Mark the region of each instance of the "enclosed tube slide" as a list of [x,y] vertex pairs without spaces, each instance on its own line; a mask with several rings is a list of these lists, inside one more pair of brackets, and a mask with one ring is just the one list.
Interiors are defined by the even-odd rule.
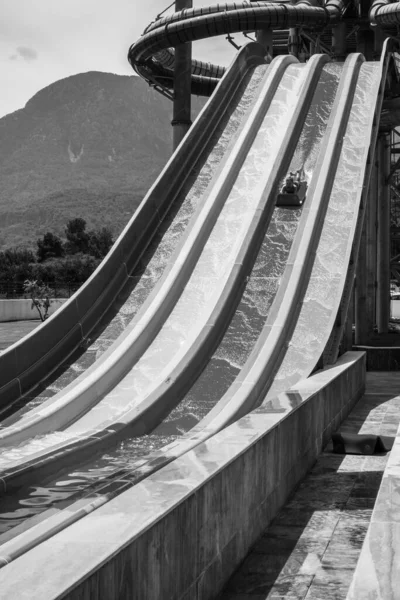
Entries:
[[[187,9],[158,20],[149,26],[142,37],[130,47],[128,59],[135,71],[151,84],[157,84],[167,88],[173,85],[172,67],[173,61],[170,48],[180,44],[210,37],[244,31],[266,29],[280,29],[305,25],[320,28],[338,22],[345,7],[345,0],[327,0],[325,7],[313,6],[312,0],[301,0],[295,5],[278,2],[229,3],[194,9]],[[192,93],[200,95],[210,95],[223,71],[221,67],[194,60],[192,64]]]
[[16,402],[46,378],[82,343],[90,336],[91,332],[115,300],[151,242],[163,219],[185,188],[195,172],[201,156],[213,140],[231,106],[241,85],[251,69],[264,63],[263,50],[257,43],[250,43],[240,51],[210,100],[202,111],[183,142],[171,158],[105,259],[89,279],[53,316],[27,336],[0,354],[0,412]]
[[390,0],[375,0],[372,4],[369,14],[370,21],[372,25],[377,25],[383,27],[387,26],[400,25],[400,2],[391,3]]

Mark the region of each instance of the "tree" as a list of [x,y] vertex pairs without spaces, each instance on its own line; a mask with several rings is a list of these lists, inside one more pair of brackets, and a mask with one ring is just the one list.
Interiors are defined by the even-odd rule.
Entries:
[[56,235],[50,232],[46,232],[41,240],[40,237],[37,241],[38,248],[37,253],[38,262],[42,262],[47,259],[52,258],[61,258],[64,254],[64,249],[63,244],[60,238]]
[[29,295],[32,301],[32,308],[36,308],[39,314],[41,321],[44,322],[48,317],[48,313],[50,306],[51,302],[49,298],[51,294],[51,291],[49,287],[41,283],[39,283],[35,280],[26,280],[24,283],[24,292]]
[[96,258],[103,258],[108,252],[114,243],[111,231],[108,228],[104,227],[100,230],[96,231],[93,230],[89,232],[89,238],[88,253]]
[[32,251],[25,248],[12,248],[0,253],[0,293],[5,295],[21,293],[23,288],[23,283],[25,279],[31,279],[35,261]]
[[35,258],[33,252],[26,248],[11,248],[7,249],[3,252],[0,252],[0,261],[2,264],[6,264],[10,266],[19,265],[23,265],[35,262]]
[[75,254],[79,252],[86,253],[88,252],[89,242],[89,237],[90,237],[86,231],[86,221],[81,218],[76,218],[68,221],[67,226],[65,233],[67,239],[66,246],[66,250],[68,254]]

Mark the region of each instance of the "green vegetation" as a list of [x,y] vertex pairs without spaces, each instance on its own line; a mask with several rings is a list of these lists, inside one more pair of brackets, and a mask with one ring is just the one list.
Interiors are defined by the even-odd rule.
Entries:
[[36,257],[31,249],[21,248],[13,248],[0,252],[0,295],[8,297],[27,295],[31,296],[32,286],[36,285],[35,292],[39,291],[40,286],[52,288],[51,295],[60,297],[69,295],[84,283],[110,249],[113,243],[111,231],[105,227],[99,230],[86,231],[86,220],[79,218],[68,221],[65,231],[65,240],[50,232],[45,233],[42,238],[37,239]]
[[43,284],[40,284],[36,281],[25,280],[23,288],[25,294],[29,295],[32,301],[32,309],[36,308],[39,314],[40,318],[42,322],[46,320],[48,316],[48,312],[51,304],[50,298],[52,293],[51,289],[47,286]]

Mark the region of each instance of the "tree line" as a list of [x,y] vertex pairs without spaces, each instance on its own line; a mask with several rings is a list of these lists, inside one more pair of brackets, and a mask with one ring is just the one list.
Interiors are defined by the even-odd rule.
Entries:
[[105,227],[98,230],[86,230],[86,220],[80,218],[75,218],[68,221],[65,231],[65,240],[51,232],[46,233],[36,241],[37,248],[36,252],[27,248],[11,248],[0,252],[0,294],[5,295],[17,295],[23,293],[24,281],[29,280],[47,284],[51,287],[55,286],[75,289],[84,283],[95,269],[114,243],[111,231]]

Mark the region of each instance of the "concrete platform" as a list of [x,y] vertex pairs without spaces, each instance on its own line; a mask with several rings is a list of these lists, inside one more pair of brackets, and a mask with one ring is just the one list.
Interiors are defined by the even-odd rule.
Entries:
[[355,405],[365,391],[365,354],[349,352],[339,358],[336,364],[316,373],[270,403],[257,409],[89,514],[47,539],[41,540],[14,560],[5,557],[0,573],[0,589],[7,600],[32,600],[32,588],[40,600],[82,600],[92,598],[111,600],[156,598],[209,600],[215,598],[285,503],[298,482],[302,481],[334,431]]
[[[355,570],[389,454],[372,456],[340,455],[332,454],[330,443],[318,459],[315,465],[253,548],[227,585],[219,600],[276,600],[284,598],[311,600],[345,600]],[[400,373],[367,373],[366,392],[340,428],[340,432],[369,433],[395,436],[400,420]]]

